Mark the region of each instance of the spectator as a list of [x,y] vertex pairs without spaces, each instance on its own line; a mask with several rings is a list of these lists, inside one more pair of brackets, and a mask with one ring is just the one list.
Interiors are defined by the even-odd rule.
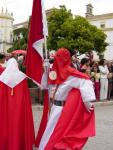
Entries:
[[106,60],[105,59],[101,59],[100,62],[99,66],[100,76],[100,100],[106,100],[107,99],[108,87],[108,77],[107,77],[109,72],[108,68],[106,64]]
[[88,58],[83,58],[81,61],[80,71],[85,73],[89,75],[90,77],[90,62]]
[[[112,86],[111,95],[111,99],[113,96],[113,76],[112,78]],[[113,74],[113,60],[111,63],[111,70]]]
[[86,54],[86,55],[89,59],[91,64],[93,61],[94,55],[92,50],[87,53]]
[[111,62],[108,62],[107,65],[109,71],[108,78],[108,99],[112,98],[111,97],[111,93],[113,86],[112,84],[113,80],[113,75]]
[[91,73],[91,77],[95,78],[94,79],[94,86],[96,98],[96,100],[99,100],[100,94],[100,76],[99,69],[97,65],[96,64],[93,68]]
[[76,56],[72,56],[72,65],[75,69],[80,70],[80,65],[78,60]]

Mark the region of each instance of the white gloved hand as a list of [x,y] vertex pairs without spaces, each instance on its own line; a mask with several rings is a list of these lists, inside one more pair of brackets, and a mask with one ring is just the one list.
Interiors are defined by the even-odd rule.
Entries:
[[84,102],[84,104],[88,112],[92,112],[90,111],[94,110],[93,105],[91,102]]
[[50,66],[49,59],[45,59],[43,63],[44,68],[44,72],[47,72],[48,74]]

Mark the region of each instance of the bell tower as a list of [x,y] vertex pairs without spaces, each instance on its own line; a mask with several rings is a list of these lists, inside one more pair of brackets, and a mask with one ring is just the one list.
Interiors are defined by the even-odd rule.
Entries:
[[7,51],[11,46],[12,48],[13,42],[13,20],[14,22],[13,14],[8,12],[7,8],[5,9],[1,8],[3,9],[0,11],[0,52],[5,53],[7,53]]
[[86,18],[93,16],[93,7],[91,3],[90,3],[86,5],[86,13],[85,16],[86,14]]

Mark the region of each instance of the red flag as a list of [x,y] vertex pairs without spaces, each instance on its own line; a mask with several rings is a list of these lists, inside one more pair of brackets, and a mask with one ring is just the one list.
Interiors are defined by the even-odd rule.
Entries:
[[26,72],[28,76],[32,79],[38,84],[40,84],[42,75],[42,68],[43,54],[43,50],[44,36],[47,36],[48,32],[47,31],[47,26],[46,17],[44,13],[45,13],[43,5],[42,0],[34,0],[33,2],[32,15],[30,25],[30,29],[28,41],[28,48],[26,60]]

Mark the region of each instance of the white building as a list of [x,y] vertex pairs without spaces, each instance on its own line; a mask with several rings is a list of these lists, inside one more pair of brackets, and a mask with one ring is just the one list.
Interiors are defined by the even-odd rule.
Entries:
[[100,15],[93,15],[93,7],[91,3],[87,5],[86,8],[86,17],[92,25],[94,25],[100,29],[102,29],[105,33],[107,36],[106,42],[109,44],[106,48],[106,50],[104,54],[105,59],[109,60],[113,60],[113,13],[104,14]]
[[7,53],[7,50],[12,46],[13,42],[13,24],[14,18],[13,20],[13,15],[8,13],[7,8],[4,12],[3,7],[0,13],[0,52]]
[[18,23],[13,25],[13,30],[15,30],[21,28],[28,28],[28,25],[29,21],[25,21],[25,22]]

